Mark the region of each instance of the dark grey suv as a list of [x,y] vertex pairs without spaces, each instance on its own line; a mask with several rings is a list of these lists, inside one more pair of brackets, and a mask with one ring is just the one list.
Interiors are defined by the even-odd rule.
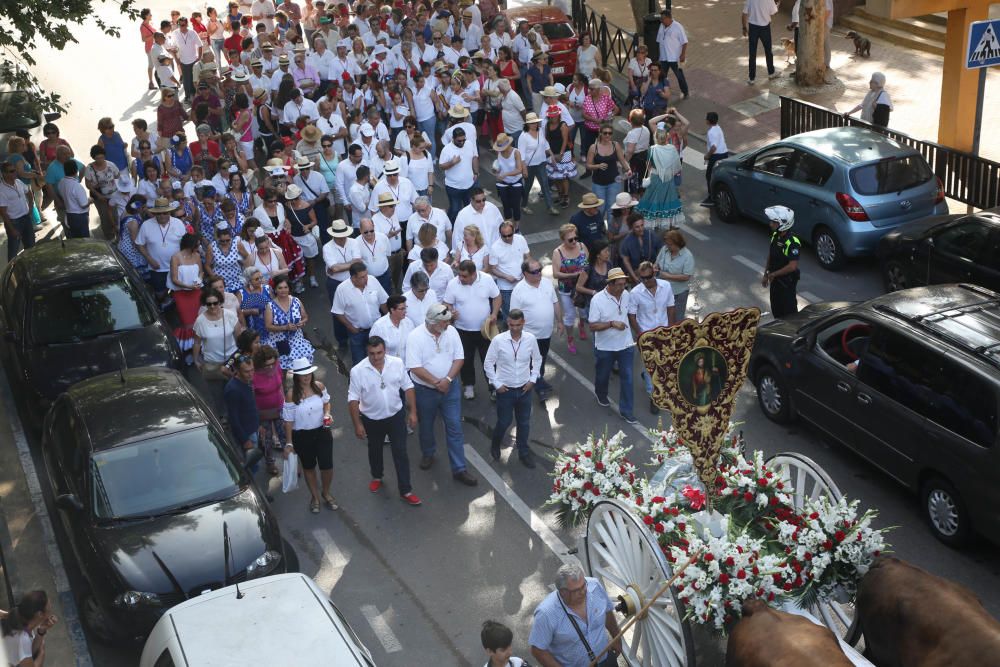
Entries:
[[799,416],[849,447],[919,495],[923,514],[936,537],[953,546],[966,541],[974,530],[1000,542],[1000,458],[997,441],[1000,388],[1000,294],[972,285],[953,284],[903,290],[860,303],[828,303],[811,305],[794,316],[761,325],[749,367],[762,411],[772,420],[783,423]]

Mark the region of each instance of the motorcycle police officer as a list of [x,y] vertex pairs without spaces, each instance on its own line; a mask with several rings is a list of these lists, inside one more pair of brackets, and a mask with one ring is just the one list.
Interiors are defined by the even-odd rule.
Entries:
[[794,224],[794,212],[787,207],[780,205],[765,208],[765,215],[769,218],[772,231],[768,256],[761,284],[766,287],[770,285],[770,304],[772,313],[775,318],[781,318],[798,312],[796,293],[796,286],[800,276],[798,264],[802,243],[790,231]]

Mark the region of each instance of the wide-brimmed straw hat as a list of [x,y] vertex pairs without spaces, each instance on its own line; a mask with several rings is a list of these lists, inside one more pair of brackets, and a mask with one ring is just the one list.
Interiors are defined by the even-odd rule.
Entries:
[[292,362],[291,371],[295,375],[307,375],[315,373],[319,368],[306,358],[297,358]]
[[601,207],[604,203],[604,200],[599,198],[596,194],[588,192],[584,194],[577,208],[585,209]]
[[627,277],[623,269],[616,267],[611,269],[608,273],[607,278],[607,282],[609,282],[620,279],[626,279]]
[[464,118],[468,116],[469,112],[467,108],[460,104],[455,104],[448,110],[448,115],[453,118]]
[[634,199],[630,193],[622,192],[616,195],[615,201],[611,208],[613,210],[619,210],[625,208],[631,208],[639,204],[638,200]]
[[506,150],[505,149],[513,144],[513,138],[502,132],[497,135],[496,140],[493,145],[493,150],[498,151]]
[[353,230],[347,224],[343,219],[337,219],[332,222],[330,227],[327,230],[330,236],[336,238],[349,237],[353,234]]
[[389,206],[394,206],[398,204],[397,199],[389,192],[384,192],[378,195],[378,207]]
[[162,213],[168,213],[176,210],[179,206],[178,202],[174,201],[171,201],[164,197],[159,197],[154,201],[154,205],[146,210],[153,214]]

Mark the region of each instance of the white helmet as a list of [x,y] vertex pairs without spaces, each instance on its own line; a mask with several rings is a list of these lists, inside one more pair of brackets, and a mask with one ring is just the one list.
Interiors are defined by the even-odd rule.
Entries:
[[770,221],[778,223],[778,231],[783,232],[791,229],[794,224],[794,212],[786,206],[781,205],[777,205],[766,208],[764,212]]

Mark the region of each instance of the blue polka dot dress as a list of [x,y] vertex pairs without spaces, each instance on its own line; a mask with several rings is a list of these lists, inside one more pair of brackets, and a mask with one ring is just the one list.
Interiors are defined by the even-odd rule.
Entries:
[[[300,358],[306,358],[311,362],[313,361],[314,349],[304,336],[300,328],[293,331],[283,331],[270,333],[268,344],[279,350],[279,363],[282,369],[286,370],[290,369],[294,360]],[[279,326],[301,322],[301,303],[297,297],[291,297],[291,302],[288,312],[285,312],[275,300],[270,300],[270,305],[273,315],[273,324]],[[282,341],[287,341],[291,351],[287,354],[281,354],[283,346],[277,344]]]
[[231,240],[228,254],[224,253],[216,240],[212,238],[210,242],[212,250],[213,262],[212,269],[214,273],[222,277],[225,283],[226,292],[238,293],[242,287],[243,271],[242,259],[240,254],[238,244]]

